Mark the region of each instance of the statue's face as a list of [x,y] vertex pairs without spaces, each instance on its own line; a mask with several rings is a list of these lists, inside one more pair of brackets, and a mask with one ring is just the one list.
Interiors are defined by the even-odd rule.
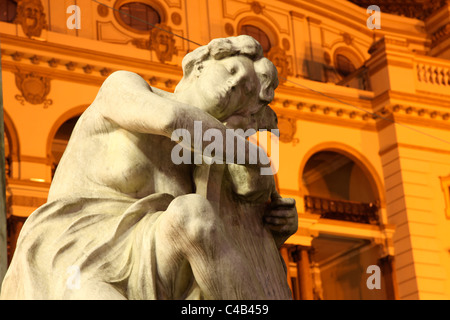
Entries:
[[203,62],[196,72],[197,76],[197,87],[198,101],[197,106],[210,114],[219,120],[223,121],[240,110],[257,104],[260,87],[259,81],[254,69],[253,61],[244,56],[235,56],[217,60],[208,60]]
[[246,130],[247,129],[255,129],[253,130],[265,129],[269,130],[273,129],[277,129],[276,115],[268,105],[274,99],[274,91],[278,84],[276,67],[267,58],[262,58],[254,63],[254,68],[260,84],[259,99],[257,103],[253,104],[249,104],[239,110],[226,119],[224,121],[228,127],[236,129],[239,128]]

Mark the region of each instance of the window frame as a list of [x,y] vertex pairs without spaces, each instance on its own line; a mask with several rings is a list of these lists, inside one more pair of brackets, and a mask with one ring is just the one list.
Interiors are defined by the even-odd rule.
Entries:
[[145,5],[149,6],[156,11],[160,18],[159,24],[166,22],[167,15],[166,10],[157,1],[149,0],[119,0],[114,3],[114,15],[115,19],[119,24],[123,28],[135,34],[143,34],[147,35],[150,34],[152,29],[146,30],[142,30],[136,29],[127,24],[121,17],[120,10],[121,7],[127,4],[134,3],[141,3]]
[[277,28],[273,25],[272,21],[266,19],[261,17],[252,16],[248,16],[239,20],[236,26],[236,31],[238,35],[242,35],[241,31],[242,27],[246,25],[250,25],[256,27],[265,33],[269,40],[271,47],[269,51],[263,53],[267,56],[270,51],[271,50],[276,47],[279,46],[280,42],[279,38],[280,34]]

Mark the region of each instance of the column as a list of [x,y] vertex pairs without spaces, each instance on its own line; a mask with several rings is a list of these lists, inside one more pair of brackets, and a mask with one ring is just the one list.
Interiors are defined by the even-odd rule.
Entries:
[[297,266],[297,271],[298,277],[297,275],[298,280],[300,297],[301,300],[314,300],[313,289],[313,283],[312,279],[309,252],[312,247],[296,246],[295,251],[293,251],[294,262],[296,262]]
[[386,257],[380,258],[379,262],[381,269],[381,273],[383,274],[384,278],[385,285],[387,297],[388,300],[399,300],[398,292],[396,275],[395,266],[395,260],[394,256],[388,255]]

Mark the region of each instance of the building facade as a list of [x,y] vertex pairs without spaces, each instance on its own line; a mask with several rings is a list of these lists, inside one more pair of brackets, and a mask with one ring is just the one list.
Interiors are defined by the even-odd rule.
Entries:
[[288,280],[295,299],[450,299],[450,6],[444,1],[409,1],[407,5],[391,0],[375,1],[380,11],[366,9],[374,3],[362,0],[276,0],[0,0],[0,36],[4,113],[7,190],[8,262],[11,258],[22,223],[36,208],[45,203],[53,175],[78,117],[89,106],[107,76],[118,69],[137,72],[152,86],[172,92],[182,75],[181,62],[185,54],[215,38],[249,34],[262,44],[266,56],[277,66],[280,82],[272,106],[278,115],[280,132],[279,167],[276,177],[278,190],[283,196],[295,198],[299,215],[299,229],[280,250],[288,268]]

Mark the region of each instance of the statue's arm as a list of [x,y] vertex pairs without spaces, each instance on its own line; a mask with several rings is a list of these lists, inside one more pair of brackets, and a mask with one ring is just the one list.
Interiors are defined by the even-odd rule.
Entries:
[[[102,86],[94,104],[103,117],[115,123],[126,130],[133,132],[161,135],[171,138],[173,133],[177,129],[187,130],[191,136],[190,147],[193,151],[195,146],[201,146],[201,151],[212,142],[203,140],[201,144],[194,144],[194,137],[198,137],[198,133],[194,133],[194,121],[201,121],[202,127],[201,138],[207,129],[217,129],[226,137],[226,126],[216,119],[202,110],[179,102],[162,95],[160,89],[157,95],[144,79],[137,74],[125,71],[116,71],[107,78]],[[226,140],[224,139],[221,153],[225,161],[227,153],[232,153],[232,157],[237,161],[237,151],[226,149]],[[249,142],[241,136],[234,135],[235,139],[240,140],[248,147]],[[248,160],[248,152],[245,159]],[[240,144],[236,143],[235,148]]]
[[95,106],[102,115],[106,119],[129,131],[135,132],[169,136],[171,135],[170,129],[175,119],[175,108],[173,104],[169,104],[165,99],[153,93],[151,88],[144,79],[137,74],[126,71],[117,71],[110,75],[104,82],[94,102]]

